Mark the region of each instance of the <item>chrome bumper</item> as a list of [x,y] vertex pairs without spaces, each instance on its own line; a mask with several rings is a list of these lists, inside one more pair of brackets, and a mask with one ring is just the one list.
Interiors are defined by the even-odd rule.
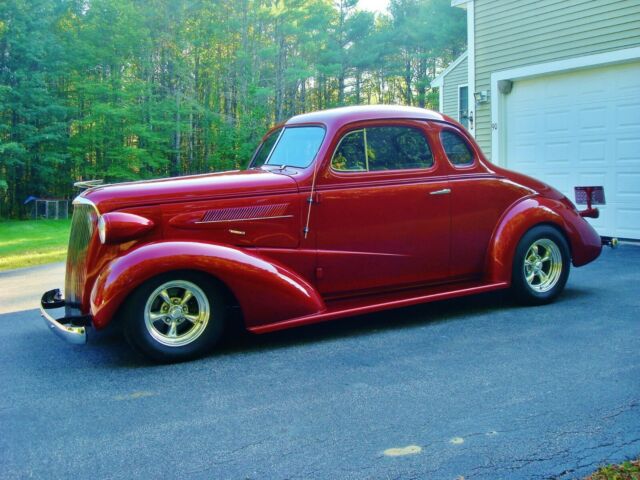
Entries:
[[90,316],[70,317],[65,317],[58,319],[53,318],[46,310],[65,307],[65,302],[59,289],[54,289],[44,293],[41,299],[41,314],[50,330],[59,337],[72,344],[85,344],[87,340],[86,327],[90,322]]
[[619,243],[618,238],[605,236],[601,236],[601,242],[603,246],[608,246],[612,248],[617,248],[617,247]]

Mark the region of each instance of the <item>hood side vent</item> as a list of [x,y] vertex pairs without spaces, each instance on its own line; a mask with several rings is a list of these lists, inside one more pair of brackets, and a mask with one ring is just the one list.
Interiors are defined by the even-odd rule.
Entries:
[[227,222],[247,220],[257,220],[275,218],[291,217],[293,215],[286,215],[285,213],[289,204],[283,202],[282,204],[262,205],[242,207],[235,207],[220,209],[215,209],[206,211],[198,223],[210,223]]

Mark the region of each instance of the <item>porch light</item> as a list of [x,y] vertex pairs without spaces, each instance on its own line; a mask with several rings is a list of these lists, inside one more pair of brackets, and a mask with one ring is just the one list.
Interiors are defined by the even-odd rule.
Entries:
[[488,90],[483,90],[474,93],[474,97],[476,104],[484,104],[489,102],[490,95]]

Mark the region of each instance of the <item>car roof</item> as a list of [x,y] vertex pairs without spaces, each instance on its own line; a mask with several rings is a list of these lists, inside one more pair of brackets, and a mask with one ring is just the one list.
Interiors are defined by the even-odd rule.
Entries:
[[440,113],[426,109],[414,107],[391,105],[368,105],[364,106],[358,106],[342,107],[298,115],[291,118],[284,125],[292,125],[314,123],[319,123],[333,126],[338,128],[345,124],[365,120],[392,119],[415,119],[426,120],[447,121],[448,119]]

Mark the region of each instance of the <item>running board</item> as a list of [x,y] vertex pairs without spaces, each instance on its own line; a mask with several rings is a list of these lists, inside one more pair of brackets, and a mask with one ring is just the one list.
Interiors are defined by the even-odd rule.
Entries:
[[409,306],[492,291],[506,288],[509,286],[508,282],[484,283],[476,282],[457,283],[402,291],[337,300],[327,301],[327,309],[319,313],[295,318],[275,323],[247,328],[250,332],[258,334],[267,333],[279,330],[327,321],[345,317],[366,314],[389,309]]

